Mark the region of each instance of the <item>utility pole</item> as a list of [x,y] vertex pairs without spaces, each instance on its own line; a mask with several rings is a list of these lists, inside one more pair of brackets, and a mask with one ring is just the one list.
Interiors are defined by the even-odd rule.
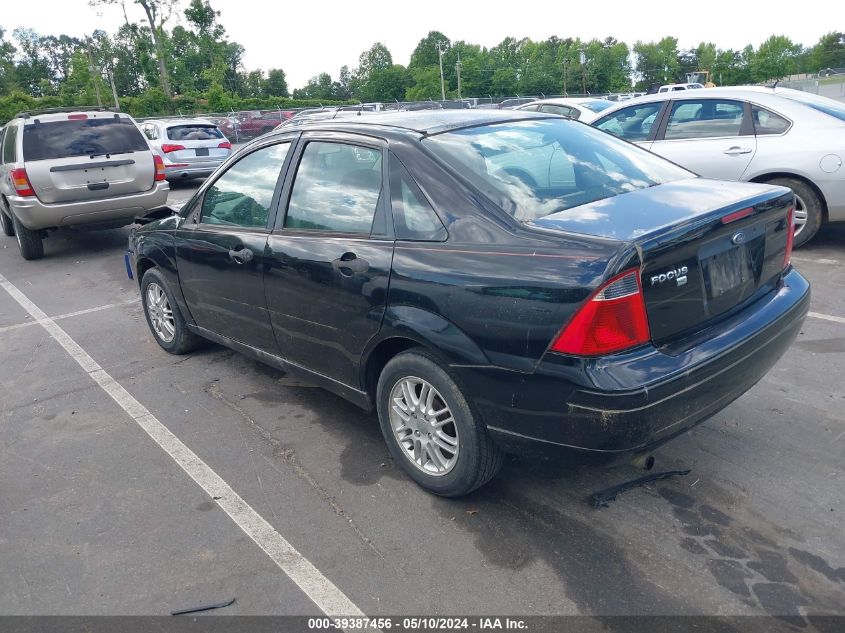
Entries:
[[114,80],[113,73],[110,68],[107,72],[108,72],[108,76],[111,84],[112,92],[116,109],[120,111],[120,107],[116,87]]
[[456,63],[457,82],[457,86],[458,98],[460,100],[462,95],[461,92],[461,72],[462,64],[460,60],[460,55],[458,52],[458,59]]
[[443,62],[442,60],[444,52],[442,49],[442,42],[437,42],[437,48],[439,56],[440,77],[441,85],[441,99],[445,102],[445,88],[443,68]]
[[563,92],[564,96],[568,96],[567,87],[567,67],[569,60],[567,57],[564,57],[562,65],[563,65]]
[[86,50],[89,63],[88,69],[92,76],[96,94],[97,103],[98,107],[102,108],[102,102],[99,84],[97,76],[99,72],[94,65],[90,47],[90,41],[86,41]]
[[582,86],[583,90],[582,94],[587,95],[586,84],[586,56],[585,52],[581,49],[579,56],[580,62],[582,69]]

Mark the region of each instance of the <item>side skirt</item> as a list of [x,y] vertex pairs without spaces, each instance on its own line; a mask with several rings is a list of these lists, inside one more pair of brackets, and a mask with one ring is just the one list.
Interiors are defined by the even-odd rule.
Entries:
[[204,328],[191,324],[186,324],[189,329],[200,336],[285,372],[294,375],[340,396],[368,412],[373,411],[374,407],[369,395],[365,392],[291,362],[283,358],[210,331]]

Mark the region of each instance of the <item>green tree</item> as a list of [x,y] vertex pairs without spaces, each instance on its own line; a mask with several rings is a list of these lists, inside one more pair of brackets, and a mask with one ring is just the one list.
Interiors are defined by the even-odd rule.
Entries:
[[815,72],[828,68],[841,68],[845,67],[845,33],[834,31],[823,35],[817,43],[809,50],[807,68],[802,68],[802,72],[806,71]]
[[0,26],[0,94],[6,95],[11,93],[17,86],[14,59],[16,48],[10,41],[6,40],[6,31]]
[[780,79],[796,71],[795,56],[801,52],[801,46],[795,44],[786,36],[772,35],[758,48],[751,64],[752,74],[756,81],[764,81],[774,79]]
[[282,69],[274,68],[268,71],[267,77],[264,83],[264,93],[269,96],[282,97],[288,97],[289,95],[285,73]]
[[633,48],[636,60],[635,68],[639,78],[638,87],[647,87],[653,84],[662,84],[674,82],[680,79],[680,69],[678,45],[677,37],[665,37],[657,42],[646,42],[638,41]]
[[430,31],[425,37],[420,40],[412,53],[408,67],[409,70],[414,71],[437,66],[439,71],[439,60],[438,43],[443,51],[449,51],[451,47],[451,40],[439,31]]
[[440,99],[440,76],[438,67],[428,67],[424,68],[418,68],[411,72],[411,82],[405,93],[405,100],[410,101],[417,101],[436,100]]

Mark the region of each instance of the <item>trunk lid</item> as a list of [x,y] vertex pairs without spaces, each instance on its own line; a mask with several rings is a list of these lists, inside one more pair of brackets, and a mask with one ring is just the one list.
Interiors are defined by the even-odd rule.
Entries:
[[535,220],[531,224],[544,228],[571,231],[615,239],[632,244],[638,252],[641,260],[641,279],[652,340],[658,346],[684,333],[702,329],[721,316],[736,310],[749,301],[775,288],[783,270],[786,245],[788,211],[795,204],[792,192],[786,188],[756,184],[690,179],[665,184],[598,201]]
[[198,163],[220,162],[229,156],[231,149],[219,147],[220,143],[228,142],[225,136],[216,126],[208,124],[184,124],[167,127],[168,144],[183,146],[184,149],[169,152],[165,154],[168,160],[174,163],[184,163],[190,165]]
[[36,117],[25,123],[23,135],[23,156],[28,176],[38,198],[45,203],[77,202],[126,195],[146,191],[153,187],[155,170],[152,152],[138,128],[129,117],[97,111],[82,118],[42,120]]

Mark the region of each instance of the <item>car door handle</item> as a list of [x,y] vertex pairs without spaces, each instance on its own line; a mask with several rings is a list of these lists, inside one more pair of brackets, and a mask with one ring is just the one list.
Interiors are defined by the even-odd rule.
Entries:
[[368,271],[369,267],[369,262],[356,256],[355,253],[347,252],[340,257],[332,261],[332,267],[337,270],[342,274],[348,276],[357,273],[362,273]]
[[249,262],[253,260],[254,255],[253,251],[248,248],[243,248],[238,250],[230,249],[228,253],[230,260],[236,263],[241,264]]
[[724,154],[729,155],[740,155],[752,153],[752,149],[748,148],[743,148],[738,146],[734,146],[724,151]]

